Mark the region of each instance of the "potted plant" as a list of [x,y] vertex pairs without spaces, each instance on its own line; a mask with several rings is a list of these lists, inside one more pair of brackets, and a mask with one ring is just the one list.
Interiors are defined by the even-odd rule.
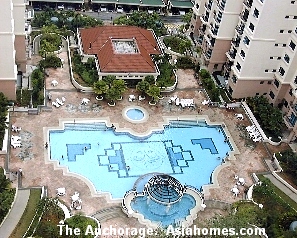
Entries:
[[95,93],[96,95],[97,93],[96,99],[98,100],[102,100],[103,98],[103,96],[107,91],[109,87],[105,81],[101,80],[98,81],[93,84],[93,89]]
[[160,93],[160,89],[159,87],[155,85],[151,85],[149,88],[149,90],[147,92],[148,95],[152,97],[152,100],[148,103],[151,105],[156,105],[156,103],[159,99],[161,97]]

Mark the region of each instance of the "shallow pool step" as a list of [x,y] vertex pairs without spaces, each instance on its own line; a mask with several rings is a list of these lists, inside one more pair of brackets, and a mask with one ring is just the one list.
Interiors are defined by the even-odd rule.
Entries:
[[98,211],[95,214],[91,215],[96,218],[100,221],[102,222],[115,218],[119,217],[123,217],[123,218],[127,217],[123,212],[120,206],[113,206],[115,207],[111,207],[103,209],[102,209]]
[[99,131],[106,130],[107,128],[105,123],[77,123],[73,124],[65,124],[65,129],[70,130],[76,130],[93,131]]

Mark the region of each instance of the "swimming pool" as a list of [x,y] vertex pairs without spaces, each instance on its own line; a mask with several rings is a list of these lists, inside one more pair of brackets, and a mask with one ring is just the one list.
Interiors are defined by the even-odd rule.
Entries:
[[60,165],[68,167],[69,171],[80,175],[86,178],[92,183],[98,192],[109,192],[114,199],[122,199],[126,191],[132,188],[136,180],[141,176],[148,173],[166,173],[176,178],[183,184],[189,184],[199,189],[203,185],[211,183],[211,175],[214,169],[222,163],[222,159],[232,150],[231,144],[224,142],[225,134],[223,130],[220,126],[209,126],[204,122],[198,121],[176,121],[172,120],[162,131],[154,132],[151,135],[143,137],[137,137],[125,132],[118,133],[111,128],[107,128],[105,123],[101,122],[91,123],[85,123],[65,124],[64,130],[49,130],[49,139],[50,159],[58,161]]

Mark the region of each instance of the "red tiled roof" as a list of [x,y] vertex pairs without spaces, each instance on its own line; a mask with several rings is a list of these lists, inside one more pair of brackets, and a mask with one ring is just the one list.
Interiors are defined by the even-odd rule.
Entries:
[[[84,53],[97,55],[101,72],[112,73],[128,72],[147,73],[152,73],[156,71],[155,67],[150,55],[155,54],[160,54],[160,52],[156,41],[151,31],[133,26],[102,26],[94,28],[80,29],[80,34],[82,42],[82,48]],[[139,53],[133,54],[122,54],[114,52],[112,41],[112,39],[132,39],[134,38],[138,47]]]

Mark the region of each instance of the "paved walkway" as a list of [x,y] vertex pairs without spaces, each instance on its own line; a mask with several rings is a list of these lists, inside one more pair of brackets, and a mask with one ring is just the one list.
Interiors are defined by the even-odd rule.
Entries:
[[297,203],[297,194],[295,193],[285,185],[276,178],[271,174],[265,174],[267,175],[263,175],[267,178],[277,187],[282,191],[294,201]]
[[0,233],[2,238],[8,238],[13,231],[17,225],[22,216],[27,204],[30,194],[30,189],[20,189],[22,190],[17,190],[16,200],[14,202],[11,210],[9,214],[5,220],[0,228]]

